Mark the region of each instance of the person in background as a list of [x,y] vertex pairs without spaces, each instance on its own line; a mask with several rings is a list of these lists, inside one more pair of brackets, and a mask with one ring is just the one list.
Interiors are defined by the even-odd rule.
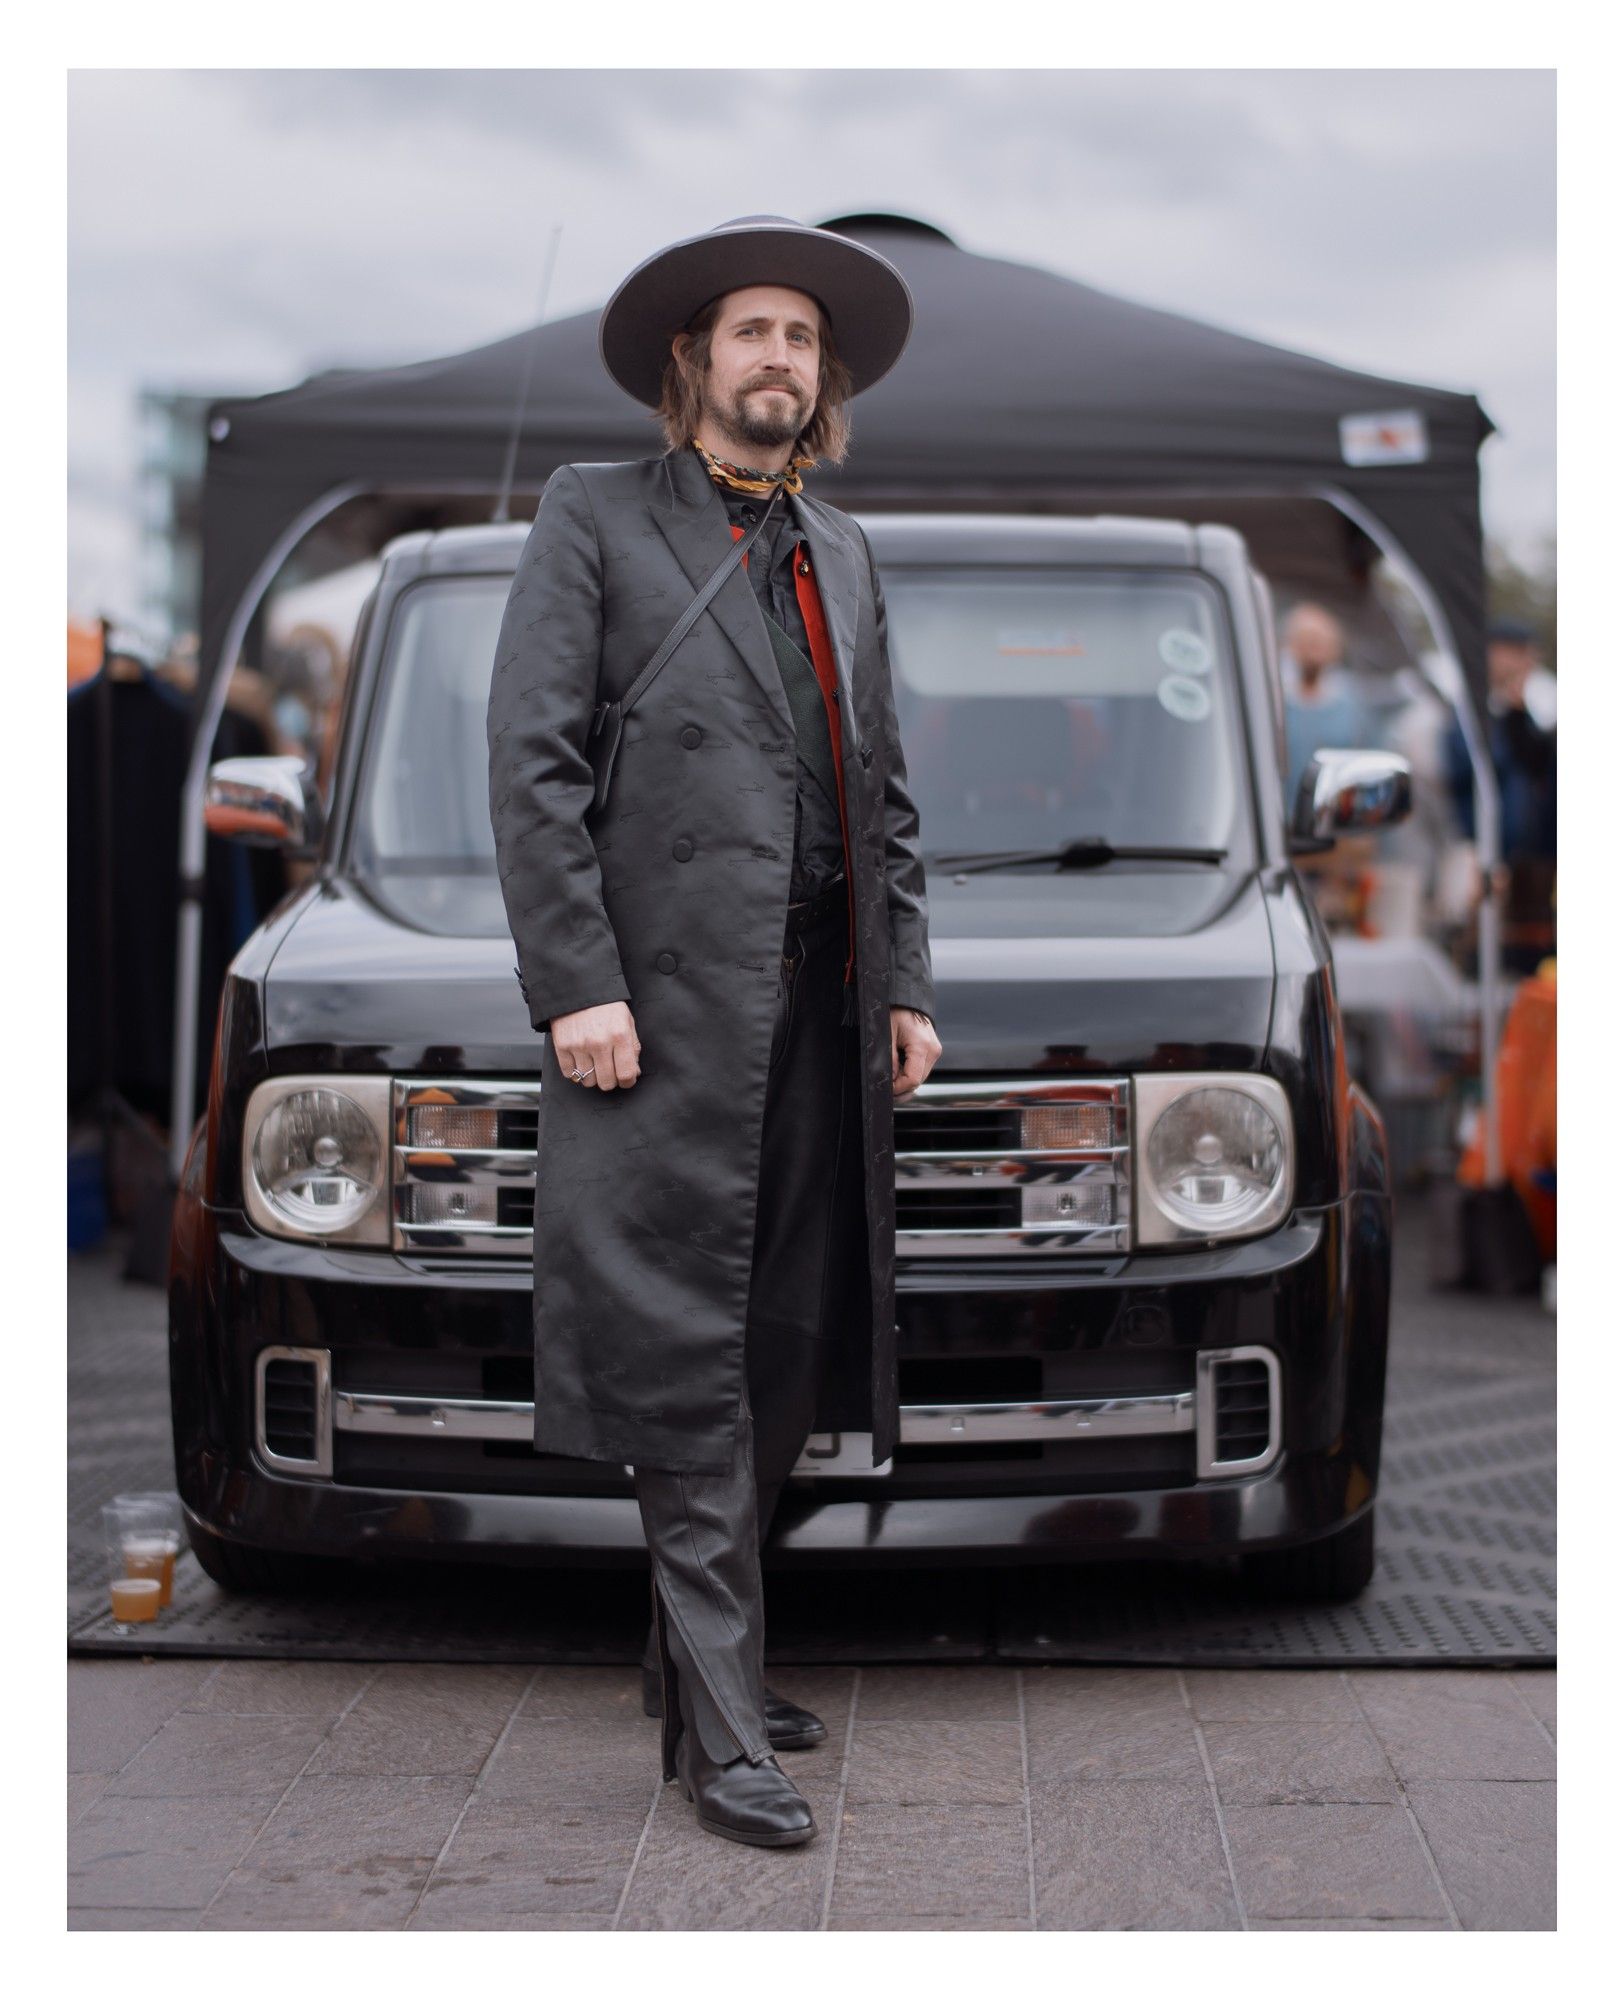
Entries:
[[[1555,947],[1553,905],[1556,868],[1556,731],[1540,722],[1529,707],[1529,684],[1537,668],[1537,640],[1533,627],[1520,619],[1504,617],[1492,621],[1487,634],[1489,745],[1500,797],[1500,842],[1505,898],[1501,961],[1506,970],[1526,975]],[[1475,800],[1471,764],[1464,733],[1457,717],[1444,738],[1444,767],[1453,804],[1465,838],[1476,837]]]
[[1287,757],[1286,802],[1289,813],[1311,754],[1319,748],[1373,748],[1381,745],[1383,732],[1373,710],[1350,686],[1344,659],[1344,634],[1340,621],[1324,607],[1308,600],[1296,604],[1286,619],[1281,637],[1281,666],[1286,715]]
[[[1377,747],[1385,734],[1375,712],[1350,685],[1344,661],[1344,635],[1341,623],[1325,606],[1306,600],[1295,605],[1283,624],[1280,647],[1282,683],[1285,706],[1287,762],[1285,801],[1289,816],[1310,758],[1317,749]],[[1332,851],[1298,857],[1297,865],[1308,882],[1323,920],[1332,932],[1366,932],[1368,903],[1374,888],[1375,838],[1368,834],[1340,838]]]

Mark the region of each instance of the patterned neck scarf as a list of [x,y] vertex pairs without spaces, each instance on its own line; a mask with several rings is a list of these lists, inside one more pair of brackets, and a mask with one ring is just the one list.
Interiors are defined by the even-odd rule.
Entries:
[[816,458],[795,456],[784,471],[772,472],[740,466],[719,458],[694,437],[690,441],[705,465],[713,481],[736,491],[758,494],[769,494],[781,488],[790,495],[802,492],[801,470],[816,466]]

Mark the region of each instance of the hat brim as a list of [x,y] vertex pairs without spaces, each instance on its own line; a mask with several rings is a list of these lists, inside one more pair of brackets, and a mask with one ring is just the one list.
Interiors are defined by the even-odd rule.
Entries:
[[773,283],[808,293],[821,303],[829,319],[840,358],[852,375],[854,395],[877,383],[899,359],[913,327],[913,301],[903,277],[886,258],[854,241],[814,227],[777,223],[728,226],[669,246],[634,269],[612,295],[599,321],[599,347],[604,366],[616,383],[641,403],[657,408],[672,339],[711,298],[748,286]]

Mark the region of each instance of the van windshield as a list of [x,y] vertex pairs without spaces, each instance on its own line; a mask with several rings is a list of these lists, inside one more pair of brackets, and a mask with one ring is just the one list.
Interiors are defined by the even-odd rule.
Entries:
[[1236,843],[1245,791],[1234,687],[1217,594],[1193,576],[1165,572],[903,571],[882,577],[898,726],[927,856],[1046,849],[1089,836],[1120,846],[1228,847]]
[[[883,572],[898,729],[927,854],[1042,848],[1087,835],[1124,843],[1234,847],[1245,793],[1235,691],[1216,591],[1183,573],[959,570]],[[348,855],[355,873],[383,877],[496,877],[489,809],[486,704],[508,578],[478,576],[429,579],[409,590],[397,608],[362,768]]]

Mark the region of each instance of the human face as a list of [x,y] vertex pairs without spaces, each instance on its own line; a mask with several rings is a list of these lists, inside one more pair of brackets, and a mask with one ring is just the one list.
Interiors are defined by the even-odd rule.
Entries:
[[756,286],[726,294],[712,332],[703,401],[706,418],[732,445],[778,454],[787,450],[809,422],[816,406],[819,382],[820,346],[817,303],[804,292],[777,286]]
[[1498,697],[1518,705],[1523,704],[1527,682],[1535,664],[1535,648],[1528,642],[1497,640],[1488,642],[1487,653],[1490,686]]
[[1322,670],[1336,663],[1342,656],[1343,636],[1339,622],[1330,614],[1317,605],[1304,604],[1297,607],[1287,621],[1285,639],[1299,667],[1315,679]]

